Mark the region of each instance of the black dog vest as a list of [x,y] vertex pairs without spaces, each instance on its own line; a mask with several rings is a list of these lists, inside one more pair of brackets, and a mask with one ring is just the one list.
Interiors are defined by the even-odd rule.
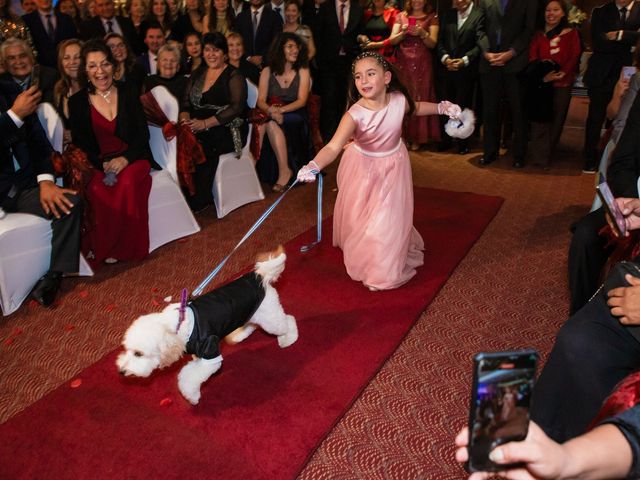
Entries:
[[251,272],[222,287],[197,298],[188,304],[194,315],[194,326],[190,337],[186,345],[186,352],[204,359],[212,359],[220,356],[219,345],[220,340],[238,328],[246,324],[256,311],[265,297],[265,290],[262,284],[262,277],[255,273]]

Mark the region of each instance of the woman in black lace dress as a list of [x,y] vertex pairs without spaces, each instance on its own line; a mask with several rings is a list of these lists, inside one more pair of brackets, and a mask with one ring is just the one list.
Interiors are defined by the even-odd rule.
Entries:
[[180,117],[181,121],[190,127],[202,145],[206,158],[206,163],[196,165],[194,179],[196,194],[187,198],[193,211],[202,210],[213,203],[212,188],[220,154],[235,152],[239,156],[246,140],[248,127],[246,123],[247,101],[247,88],[245,79],[238,70],[228,64],[228,48],[226,38],[219,32],[207,33],[203,38],[203,58],[205,65],[191,75],[182,104]]

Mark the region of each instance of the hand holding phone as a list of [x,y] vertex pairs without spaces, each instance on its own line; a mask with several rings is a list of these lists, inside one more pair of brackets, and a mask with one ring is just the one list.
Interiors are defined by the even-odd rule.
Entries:
[[596,187],[597,192],[611,221],[609,223],[617,236],[621,237],[625,237],[627,233],[626,223],[625,218],[618,206],[610,189],[603,175],[601,175],[599,183]]
[[469,419],[469,457],[466,467],[468,471],[490,472],[513,468],[513,464],[496,464],[489,459],[489,454],[495,447],[511,441],[523,441],[527,436],[529,421],[529,406],[533,387],[538,356],[534,350],[523,350],[506,352],[480,353],[474,357],[474,374]]
[[417,21],[416,17],[409,16],[408,19],[408,25],[411,27],[416,25],[416,21]]

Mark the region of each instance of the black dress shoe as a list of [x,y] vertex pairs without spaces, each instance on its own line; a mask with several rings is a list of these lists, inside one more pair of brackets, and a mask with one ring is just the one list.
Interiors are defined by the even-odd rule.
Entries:
[[512,164],[514,168],[523,168],[524,166],[524,162],[521,160],[514,160],[513,164]]
[[37,302],[46,307],[52,305],[54,301],[61,284],[62,275],[59,273],[48,272],[38,281],[32,291],[31,295]]
[[479,160],[479,164],[482,166],[486,166],[490,164],[495,161],[495,157],[483,157]]
[[597,171],[597,167],[595,163],[591,162],[586,162],[583,169],[582,170],[583,173],[591,174],[595,174]]
[[439,152],[443,152],[447,151],[452,147],[452,143],[450,142],[442,141],[438,144],[437,151]]
[[458,149],[458,153],[461,155],[465,155],[469,153],[469,148],[466,146],[460,146]]

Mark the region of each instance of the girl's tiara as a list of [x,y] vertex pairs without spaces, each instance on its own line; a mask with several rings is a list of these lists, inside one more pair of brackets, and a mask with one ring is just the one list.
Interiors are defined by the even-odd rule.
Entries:
[[390,64],[383,56],[376,52],[371,50],[369,50],[361,53],[355,58],[352,64],[352,74],[355,74],[355,66],[357,62],[363,59],[368,58],[373,58],[384,68],[382,69],[386,71],[390,70]]

